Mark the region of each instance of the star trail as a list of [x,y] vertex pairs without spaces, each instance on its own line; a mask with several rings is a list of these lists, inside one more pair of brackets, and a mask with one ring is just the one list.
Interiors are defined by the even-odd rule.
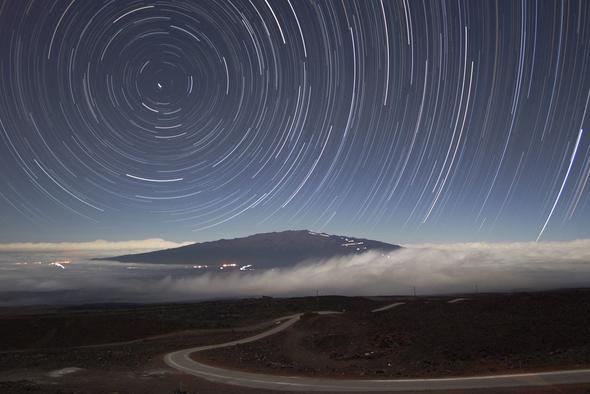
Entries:
[[586,1],[256,0],[54,0],[0,0],[0,239],[6,242],[51,240],[134,239],[144,236],[203,240],[271,230],[303,228],[400,242],[558,240],[590,237],[590,136],[589,129],[590,73],[590,2]]

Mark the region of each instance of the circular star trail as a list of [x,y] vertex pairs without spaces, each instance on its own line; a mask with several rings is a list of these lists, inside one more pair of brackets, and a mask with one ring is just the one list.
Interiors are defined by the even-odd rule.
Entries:
[[56,228],[70,238],[149,233],[179,237],[193,229],[195,237],[300,227],[405,240],[538,239],[590,237],[590,136],[587,129],[590,92],[590,3],[583,1],[308,1],[300,0],[138,1],[6,1],[0,2],[0,170],[3,228],[0,234],[4,240],[48,238]]

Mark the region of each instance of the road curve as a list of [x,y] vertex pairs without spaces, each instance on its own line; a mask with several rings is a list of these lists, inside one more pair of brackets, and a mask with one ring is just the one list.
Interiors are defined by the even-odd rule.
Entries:
[[397,302],[392,304],[391,304],[381,307],[371,310],[372,313],[375,313],[385,311],[405,304],[405,302]]
[[[337,379],[270,375],[245,372],[210,366],[193,360],[189,357],[191,353],[252,342],[282,331],[296,323],[301,317],[301,313],[281,318],[276,320],[276,325],[269,330],[250,337],[216,345],[212,345],[190,348],[166,354],[164,360],[167,365],[183,372],[214,382],[261,389],[300,391],[337,391],[341,392],[396,391],[458,390],[511,387],[523,387],[570,384],[590,383],[590,369],[571,370],[548,372],[480,376],[425,379],[365,380]],[[316,312],[323,314],[338,313],[336,312]]]

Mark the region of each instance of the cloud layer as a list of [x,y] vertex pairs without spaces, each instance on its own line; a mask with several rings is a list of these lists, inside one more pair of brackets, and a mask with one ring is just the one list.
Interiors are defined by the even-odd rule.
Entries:
[[5,262],[1,264],[0,289],[29,296],[0,300],[0,304],[38,303],[40,297],[30,298],[30,294],[45,293],[41,300],[50,304],[54,293],[60,296],[59,302],[136,301],[164,301],[227,297],[259,296],[263,295],[286,296],[315,294],[316,288],[322,294],[365,295],[410,294],[415,286],[419,294],[470,292],[476,287],[481,291],[535,290],[568,287],[590,287],[590,239],[568,242],[540,243],[501,243],[495,244],[479,243],[436,245],[412,245],[388,255],[372,252],[350,257],[303,263],[295,267],[262,271],[199,274],[198,270],[185,266],[149,265],[83,261],[70,263],[64,270],[45,264],[18,265]]
[[203,276],[194,278],[166,279],[159,283],[160,290],[200,295],[222,292],[233,295],[288,294],[313,294],[317,288],[324,294],[368,295],[385,294],[409,294],[415,286],[418,292],[424,294],[473,291],[476,286],[481,291],[506,291],[526,289],[530,290],[574,286],[590,286],[590,239],[570,242],[554,243],[456,244],[448,245],[413,245],[385,256],[379,253],[371,252],[349,258],[340,258],[305,264],[289,269],[267,271],[247,275],[215,276]]
[[97,240],[90,242],[73,242],[51,243],[6,243],[0,244],[0,252],[45,252],[52,251],[57,252],[80,251],[104,251],[131,250],[154,250],[177,247],[191,244],[191,242],[180,243],[168,241],[161,239],[148,239],[144,240],[114,241]]

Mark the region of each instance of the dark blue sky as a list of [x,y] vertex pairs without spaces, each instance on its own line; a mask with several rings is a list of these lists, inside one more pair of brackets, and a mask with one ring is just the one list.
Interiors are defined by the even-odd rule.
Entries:
[[250,0],[189,1],[5,0],[0,3],[0,242],[159,238],[178,240],[205,240],[273,230],[309,228],[317,231],[370,237],[399,243],[412,242],[560,240],[590,237],[590,142],[588,104],[590,87],[590,1],[358,1]]

